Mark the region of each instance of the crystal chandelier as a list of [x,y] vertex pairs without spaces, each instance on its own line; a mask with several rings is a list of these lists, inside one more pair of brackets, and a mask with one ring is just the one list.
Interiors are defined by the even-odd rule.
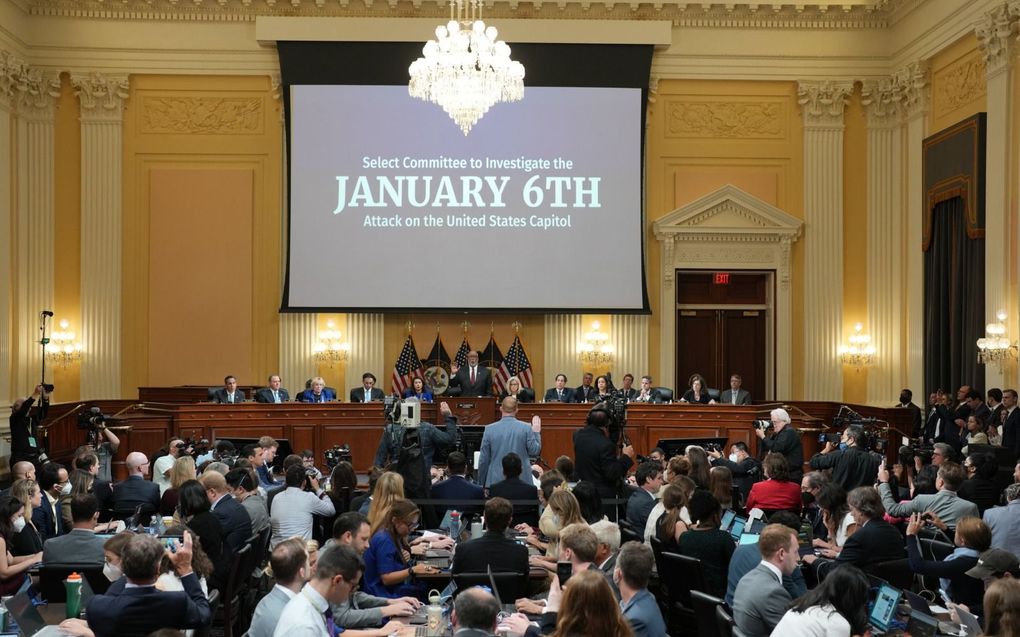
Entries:
[[439,105],[450,115],[466,136],[477,121],[496,103],[520,101],[523,96],[524,67],[519,63],[510,59],[510,47],[504,42],[497,39],[497,30],[491,26],[487,27],[482,20],[482,10],[480,0],[450,0],[451,19],[445,26],[439,25],[435,31],[436,39],[428,41],[423,48],[423,56],[410,65],[409,92],[411,96]]
[[332,320],[327,320],[327,329],[319,331],[318,340],[314,346],[313,351],[316,361],[327,364],[331,367],[338,363],[343,363],[347,361],[349,356],[350,348],[349,344],[343,341],[341,332],[336,329],[336,323]]
[[66,367],[81,360],[82,356],[82,347],[81,343],[77,341],[75,333],[69,329],[70,325],[66,319],[59,322],[60,331],[54,332],[50,341],[54,346],[54,348],[46,351],[46,358],[50,361],[62,367]]
[[599,321],[593,321],[591,331],[584,334],[583,340],[578,347],[578,357],[583,363],[587,363],[597,367],[607,365],[612,362],[614,350],[613,346],[609,342],[609,336],[605,333],[601,331],[601,325]]
[[978,364],[996,364],[1001,371],[1003,363],[1011,357],[1016,355],[1017,348],[1010,341],[1006,335],[1007,331],[1004,323],[1007,317],[1004,311],[1000,310],[997,314],[997,322],[986,324],[986,336],[977,340],[976,344],[978,348]]
[[871,339],[869,335],[863,333],[863,326],[860,322],[854,325],[854,334],[848,337],[848,344],[841,347],[839,352],[843,365],[851,366],[859,370],[873,364],[876,351],[875,347],[871,345]]

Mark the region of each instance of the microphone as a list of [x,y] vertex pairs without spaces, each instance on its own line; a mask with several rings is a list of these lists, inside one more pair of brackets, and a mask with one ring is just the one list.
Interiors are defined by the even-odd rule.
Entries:
[[41,315],[52,317],[54,316],[54,312],[47,310],[42,310]]

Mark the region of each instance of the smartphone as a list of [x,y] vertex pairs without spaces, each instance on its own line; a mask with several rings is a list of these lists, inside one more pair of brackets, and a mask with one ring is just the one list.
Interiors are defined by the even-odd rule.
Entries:
[[562,562],[557,562],[556,572],[560,587],[564,588],[572,574],[572,566],[571,562]]
[[950,598],[947,593],[944,589],[939,589],[939,593],[942,599],[946,604],[947,608],[951,607],[951,606],[955,605],[953,601]]
[[177,547],[177,541],[173,538],[168,538],[165,542],[165,547],[172,553],[176,553]]

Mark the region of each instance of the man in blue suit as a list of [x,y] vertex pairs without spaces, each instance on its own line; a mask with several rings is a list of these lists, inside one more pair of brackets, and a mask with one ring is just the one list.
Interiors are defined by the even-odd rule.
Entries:
[[39,473],[39,487],[42,492],[42,497],[40,505],[34,508],[31,515],[33,523],[37,529],[43,542],[50,538],[58,536],[64,533],[61,514],[58,502],[64,485],[68,484],[68,472],[61,464],[49,462],[43,465]]
[[[431,498],[442,500],[477,500],[480,504],[484,499],[484,489],[470,480],[466,476],[467,461],[463,453],[454,451],[447,456],[447,469],[450,477],[433,485],[431,489]],[[459,504],[450,506],[467,514],[474,514],[479,512],[480,508]],[[442,519],[446,511],[446,507],[436,506],[436,514],[438,519]]]
[[574,390],[566,387],[567,379],[565,374],[560,373],[555,376],[555,387],[548,389],[544,397],[544,402],[553,402],[570,403],[574,402]]
[[628,542],[620,548],[613,575],[613,579],[619,587],[621,599],[620,603],[623,614],[632,627],[635,637],[661,637],[666,635],[666,626],[656,600],[647,589],[650,573],[654,565],[654,557],[650,547],[642,543]]
[[268,387],[259,389],[255,393],[255,401],[261,403],[280,403],[289,401],[290,397],[288,391],[282,387],[282,378],[275,374],[268,377]]
[[311,387],[298,394],[296,400],[302,402],[306,402],[319,403],[335,401],[336,397],[335,392],[325,387],[325,380],[321,377],[314,377],[311,381]]
[[519,402],[512,396],[504,399],[500,406],[502,418],[498,421],[486,426],[481,444],[479,462],[477,469],[478,479],[487,487],[502,479],[502,459],[508,452],[513,452],[523,459],[538,455],[541,450],[541,418],[535,414],[530,425],[515,418]]
[[[184,534],[183,544],[176,541],[173,551],[165,549],[163,544],[152,536],[140,534],[131,537],[124,547],[121,565],[125,577],[113,583],[105,594],[94,596],[87,608],[88,625],[97,637],[142,637],[162,628],[193,629],[208,626],[212,619],[210,608],[197,576],[192,569],[192,542],[190,534]],[[164,554],[169,558],[184,587],[184,592],[162,591],[155,587]]]
[[231,550],[235,553],[245,545],[245,541],[252,536],[251,519],[247,512],[241,504],[237,502],[229,491],[225,478],[221,473],[207,471],[199,478],[212,505],[212,512],[219,521],[224,533],[224,540]]
[[159,486],[143,477],[148,473],[150,464],[148,458],[140,452],[130,452],[125,461],[129,475],[127,480],[117,483],[113,489],[113,511],[120,515],[132,515],[137,507],[141,506],[142,518],[139,522],[146,524],[150,515],[159,511],[160,501],[160,491]]

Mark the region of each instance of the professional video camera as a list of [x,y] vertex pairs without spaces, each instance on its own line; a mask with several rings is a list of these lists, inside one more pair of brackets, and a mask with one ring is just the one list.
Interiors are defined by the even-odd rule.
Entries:
[[774,424],[768,419],[759,419],[752,421],[752,426],[766,433],[770,431],[774,428]]
[[603,406],[609,417],[608,431],[610,439],[615,443],[622,440],[624,445],[630,445],[629,439],[624,432],[627,420],[627,398],[624,392],[614,387],[611,371],[605,375],[608,387],[608,394],[596,402]]
[[830,443],[834,445],[839,445],[842,440],[842,432],[831,432],[829,433],[823,433],[819,434],[819,443],[822,444]]
[[199,457],[208,453],[211,444],[209,440],[204,438],[187,437],[182,443],[178,443],[177,447],[179,451],[189,450],[189,455],[196,459]]
[[102,413],[100,408],[94,406],[78,414],[77,429],[86,430],[93,432],[105,427],[108,416]]
[[[861,449],[884,455],[887,447],[887,438],[884,431],[880,426],[885,424],[886,428],[889,424],[874,417],[865,417],[847,406],[842,405],[833,421],[833,427],[843,430],[847,427],[856,426],[862,430],[863,434],[857,445]],[[829,434],[838,436],[840,434]],[[839,444],[837,440],[834,444]]]
[[345,461],[352,464],[352,453],[348,444],[336,445],[324,451],[325,462],[330,472],[341,462]]

